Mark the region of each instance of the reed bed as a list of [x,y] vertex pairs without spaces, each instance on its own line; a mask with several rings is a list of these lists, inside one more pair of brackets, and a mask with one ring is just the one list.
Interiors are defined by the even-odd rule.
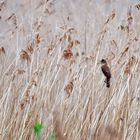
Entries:
[[[91,0],[86,0],[82,1],[78,0],[61,0],[57,1],[53,0],[5,0],[0,2],[0,74],[0,119],[1,123],[0,128],[0,140],[34,140],[35,138],[33,127],[36,122],[40,122],[43,126],[41,134],[41,140],[46,140],[50,133],[55,133],[55,140],[140,140],[140,55],[139,57],[140,49],[140,17],[140,5],[139,1],[131,1]],[[101,69],[100,61],[103,57],[106,59],[111,70],[112,75],[110,88],[106,88],[103,75]]]

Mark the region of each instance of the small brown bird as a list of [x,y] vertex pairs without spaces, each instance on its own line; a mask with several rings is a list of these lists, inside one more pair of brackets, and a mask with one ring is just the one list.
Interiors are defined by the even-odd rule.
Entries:
[[106,83],[106,87],[110,88],[108,87],[110,87],[110,83],[111,73],[109,68],[105,59],[102,59],[101,61],[102,67],[101,65],[101,69],[106,78],[105,83]]

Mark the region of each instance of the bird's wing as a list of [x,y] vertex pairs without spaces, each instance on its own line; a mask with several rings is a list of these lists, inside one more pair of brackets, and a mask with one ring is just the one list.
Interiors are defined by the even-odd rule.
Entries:
[[101,68],[103,73],[107,78],[111,78],[111,73],[109,67],[107,65],[103,65]]

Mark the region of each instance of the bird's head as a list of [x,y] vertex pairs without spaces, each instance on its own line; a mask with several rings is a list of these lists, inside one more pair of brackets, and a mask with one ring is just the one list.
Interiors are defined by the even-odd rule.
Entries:
[[101,64],[107,64],[106,60],[104,59],[102,59],[101,62]]

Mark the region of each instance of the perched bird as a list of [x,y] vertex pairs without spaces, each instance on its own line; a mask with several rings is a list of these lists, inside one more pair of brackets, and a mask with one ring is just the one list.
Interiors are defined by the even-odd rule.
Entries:
[[101,65],[101,69],[106,78],[105,83],[106,83],[106,87],[110,88],[108,87],[110,87],[110,83],[111,73],[109,68],[105,59],[102,59],[101,61],[102,67]]

